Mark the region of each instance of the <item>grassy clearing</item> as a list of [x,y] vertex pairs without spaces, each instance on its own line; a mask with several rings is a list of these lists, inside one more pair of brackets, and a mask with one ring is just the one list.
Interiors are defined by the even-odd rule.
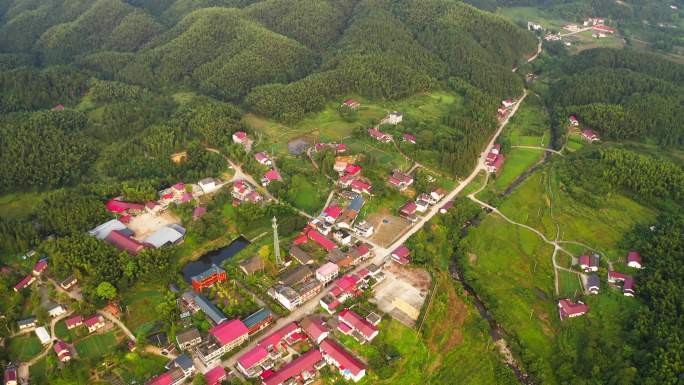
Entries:
[[549,118],[542,101],[540,97],[536,95],[530,95],[523,103],[514,116],[510,120],[503,133],[503,137],[507,139],[512,146],[532,146],[547,147],[550,140],[550,125]]
[[349,96],[359,101],[361,105],[357,112],[355,120],[349,121],[342,118],[338,112],[339,101],[331,102],[320,112],[309,114],[306,118],[292,126],[286,125],[251,114],[246,114],[243,121],[258,132],[263,137],[256,142],[268,142],[275,154],[287,154],[287,142],[297,138],[305,138],[311,141],[346,141],[355,129],[370,127],[378,123],[389,111],[396,110],[403,112],[405,118],[415,121],[437,121],[454,103],[461,103],[462,98],[454,93],[438,91],[416,95],[399,101],[381,101],[371,100],[353,95]]
[[583,290],[578,274],[569,272],[564,270],[558,270],[559,288],[559,297],[565,297],[574,298],[583,294]]
[[35,208],[45,195],[49,194],[49,192],[23,192],[21,193],[11,193],[0,196],[0,217],[5,218],[22,218],[32,213]]
[[562,27],[571,22],[569,21],[560,19],[549,14],[542,9],[531,7],[502,7],[504,8],[499,8],[498,13],[514,21],[522,22],[533,21],[542,25],[542,27],[558,31],[562,29]]
[[540,359],[539,364],[550,369],[550,355],[552,351],[552,341],[555,328],[554,275],[551,261],[552,247],[544,243],[536,234],[508,223],[496,216],[488,215],[479,225],[471,230],[463,242],[467,253],[464,273],[466,278],[486,302],[497,320],[507,332],[513,335],[527,349],[526,353]]
[[164,357],[152,354],[131,352],[124,355],[118,367],[113,370],[114,373],[123,379],[125,383],[133,383],[134,380],[140,383],[164,371],[164,366],[168,361],[168,359]]
[[55,329],[55,333],[56,337],[66,342],[71,343],[87,335],[87,330],[85,326],[81,326],[68,330],[64,321],[61,321],[56,324]]
[[76,343],[75,347],[80,357],[87,359],[97,359],[102,357],[107,354],[112,352],[114,347],[117,343],[117,339],[113,330],[106,333],[93,335],[82,340]]
[[620,34],[607,34],[606,37],[600,38],[596,38],[592,37],[593,31],[587,31],[572,35],[573,39],[568,39],[572,42],[572,46],[568,49],[571,53],[576,54],[584,50],[596,48],[623,48],[625,44],[624,40]]
[[521,175],[527,170],[539,162],[545,151],[525,148],[512,148],[507,155],[506,161],[503,168],[492,184],[496,190],[500,191],[504,190]]
[[27,361],[38,354],[43,351],[43,346],[37,336],[32,331],[30,334],[18,336],[14,338],[10,341],[8,350],[11,358],[18,361]]
[[612,260],[622,256],[626,250],[621,250],[618,245],[624,234],[637,223],[647,223],[653,221],[656,215],[655,211],[643,206],[624,196],[616,194],[597,201],[597,207],[590,206],[586,200],[578,201],[562,189],[552,167],[547,167],[529,178],[500,205],[499,209],[511,219],[528,225],[542,232],[549,238],[555,238],[557,229],[556,222],[560,227],[560,240],[580,242],[607,254]]
[[123,301],[128,306],[128,313],[125,320],[126,325],[132,330],[134,334],[138,332],[139,327],[155,319],[156,315],[153,310],[155,305],[163,301],[166,290],[166,288],[152,284],[148,284],[135,286],[124,294]]

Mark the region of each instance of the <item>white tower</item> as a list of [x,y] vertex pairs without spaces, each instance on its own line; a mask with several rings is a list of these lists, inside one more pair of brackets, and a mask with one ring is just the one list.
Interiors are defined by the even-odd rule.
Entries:
[[272,219],[273,234],[274,242],[274,251],[275,261],[277,265],[280,265],[280,250],[279,246],[278,229],[277,220],[275,216]]

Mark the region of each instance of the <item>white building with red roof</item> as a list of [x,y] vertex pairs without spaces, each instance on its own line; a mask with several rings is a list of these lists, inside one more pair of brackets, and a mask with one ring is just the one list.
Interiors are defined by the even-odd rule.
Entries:
[[224,354],[229,351],[240,345],[248,339],[249,334],[249,330],[245,324],[240,320],[235,320],[225,321],[209,329],[210,338],[204,343],[198,346],[196,350],[200,359],[207,365],[212,363]]
[[417,220],[416,215],[417,209],[417,205],[414,201],[410,201],[400,208],[399,213],[400,216],[411,221],[413,221]]
[[348,107],[352,109],[357,109],[359,108],[361,104],[357,101],[353,99],[346,99],[342,104],[342,106]]
[[406,265],[410,262],[409,255],[410,255],[410,251],[405,245],[401,245],[394,250],[392,251],[391,256],[393,260],[402,265]]
[[591,28],[594,30],[598,32],[608,33],[612,34],[616,32],[616,29],[609,27],[605,25],[599,24],[600,25],[595,25]]
[[33,283],[34,281],[35,283],[36,278],[33,274],[29,274],[13,287],[14,291],[17,292],[27,287]]
[[598,271],[599,265],[599,258],[598,254],[593,254],[591,255],[581,255],[579,258],[579,264],[580,268],[587,272],[594,272]]
[[205,373],[204,372],[204,377],[208,385],[221,385],[222,381],[226,379],[227,375],[223,366],[219,365],[211,369]]
[[83,321],[83,323],[87,328],[90,334],[102,328],[106,325],[104,317],[98,314],[97,314]]
[[308,231],[307,235],[310,239],[318,244],[322,247],[327,251],[330,251],[337,247],[335,243],[331,240],[323,235],[316,230],[312,229]]
[[558,303],[560,320],[563,320],[567,318],[572,318],[577,317],[583,315],[587,313],[589,309],[587,305],[580,301],[574,302],[568,299],[561,299]]
[[324,339],[320,344],[320,349],[326,362],[336,367],[341,375],[346,379],[356,382],[362,379],[365,375],[366,366],[339,344],[333,340],[329,339]]
[[262,371],[261,365],[270,359],[270,353],[263,347],[258,345],[239,357],[236,367],[239,371],[243,373],[246,377],[251,378],[258,376]]
[[18,385],[17,379],[18,379],[16,367],[10,364],[6,368],[5,366],[3,377],[3,385]]
[[630,251],[627,256],[627,265],[634,268],[641,269],[643,268],[640,253],[636,251]]
[[384,133],[379,130],[375,128],[370,128],[369,127],[368,132],[371,137],[372,138],[381,142],[388,143],[392,141],[392,136],[388,134]]
[[369,183],[360,179],[356,179],[351,182],[351,190],[354,192],[361,194],[366,194],[370,195],[372,192],[372,185]]
[[67,362],[71,360],[72,356],[71,349],[70,351],[69,345],[62,341],[57,341],[53,346],[53,348],[60,362]]
[[416,144],[416,138],[414,135],[406,133],[405,132],[402,136],[402,140],[405,142],[408,142],[412,144]]
[[[325,362],[321,353],[318,349],[311,349],[262,380],[264,385],[277,385],[303,383],[309,383],[312,379],[316,377],[317,369],[325,366]],[[287,382],[291,379],[297,379],[293,382]]]
[[68,330],[70,330],[76,327],[83,325],[83,317],[80,315],[76,315],[65,320],[65,324]]
[[38,276],[40,275],[47,269],[48,265],[47,259],[43,258],[36,263],[32,271],[33,275]]
[[356,339],[361,344],[372,341],[379,333],[379,329],[355,312],[349,309],[345,309],[338,314],[338,330],[347,335],[350,335]]
[[511,99],[505,99],[507,100],[503,100],[501,104],[506,108],[510,108],[515,105],[515,100]]
[[323,211],[321,215],[326,222],[331,223],[335,223],[339,217],[342,213],[343,209],[336,205],[332,205],[327,207],[323,210]]
[[255,154],[255,160],[259,163],[263,165],[271,167],[270,166],[272,165],[272,161],[268,153],[264,152],[259,152]]
[[243,131],[236,131],[232,136],[233,142],[237,144],[244,144],[247,142],[248,138],[247,133]]
[[590,142],[593,142],[600,141],[600,139],[597,133],[592,130],[588,129],[586,129],[581,131],[581,137],[586,140]]
[[309,315],[301,320],[300,324],[303,332],[317,344],[320,344],[324,339],[328,337],[329,331],[322,319],[319,316]]
[[265,173],[261,181],[263,186],[268,186],[271,182],[276,181],[282,181],[282,178],[278,171],[271,169]]
[[576,115],[570,115],[568,118],[569,123],[573,126],[579,126],[579,121]]

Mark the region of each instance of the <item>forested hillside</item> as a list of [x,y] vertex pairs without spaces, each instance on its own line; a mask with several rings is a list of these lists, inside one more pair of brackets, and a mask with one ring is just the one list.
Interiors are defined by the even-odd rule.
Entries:
[[595,130],[605,137],[611,139],[634,139],[648,137],[665,147],[670,146],[681,146],[684,142],[684,113],[681,108],[684,102],[684,70],[681,65],[675,64],[654,55],[622,50],[602,49],[586,50],[574,58],[569,58],[562,65],[562,77],[552,84],[549,96],[549,101],[556,111],[556,127],[565,127],[567,115],[574,114],[586,126]]

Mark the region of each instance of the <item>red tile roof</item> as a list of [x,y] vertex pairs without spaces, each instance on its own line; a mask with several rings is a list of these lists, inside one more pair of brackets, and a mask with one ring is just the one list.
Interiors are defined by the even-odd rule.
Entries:
[[571,301],[567,299],[560,299],[559,302],[559,310],[561,319],[575,315],[580,315],[585,313],[589,310],[588,306],[582,303],[576,303]]
[[177,183],[172,186],[172,189],[179,191],[184,191],[185,189],[185,184],[181,182]]
[[116,213],[122,213],[128,210],[140,210],[144,209],[144,205],[135,203],[126,202],[114,199],[112,199],[107,202],[106,207],[108,211]]
[[245,369],[249,369],[259,363],[269,355],[268,351],[263,347],[260,344],[255,347],[244,354],[238,359],[238,363]]
[[208,332],[215,337],[222,345],[226,345],[243,336],[249,333],[248,329],[241,320],[229,320],[222,323],[213,327]]
[[83,317],[80,315],[76,315],[78,316],[71,317],[65,320],[65,325],[68,327],[66,328],[71,328],[83,323]]
[[123,223],[129,223],[131,221],[132,217],[132,215],[128,214],[125,215],[119,218],[119,221]]
[[170,372],[166,372],[146,382],[145,385],[171,385],[174,381],[174,380]]
[[70,352],[69,347],[66,343],[62,341],[59,341],[55,343],[53,347],[55,352],[59,355],[63,352],[66,351],[66,352]]
[[620,272],[614,271],[609,271],[608,274],[608,279],[611,280],[619,280],[624,281],[628,276],[625,274]]
[[400,209],[400,213],[401,212],[407,215],[410,215],[415,213],[417,209],[417,206],[415,202],[411,201],[407,203]]
[[259,341],[259,345],[267,349],[270,347],[277,347],[280,341],[284,340],[287,337],[298,330],[299,328],[297,324],[292,322],[272,333]]
[[27,276],[14,286],[15,290],[20,290],[29,285],[35,278],[33,277],[34,276],[30,274]]
[[242,131],[237,131],[239,132],[235,132],[233,135],[240,140],[245,140],[243,139],[247,138],[247,133]]
[[154,209],[155,207],[159,205],[158,202],[154,201],[150,201],[146,203],[145,206],[150,209]]
[[392,252],[392,255],[396,255],[398,257],[408,257],[410,253],[410,251],[406,246],[402,245],[398,247]]
[[314,365],[324,358],[318,349],[312,349],[291,362],[287,364],[264,380],[264,385],[279,385],[283,383],[287,380],[298,375],[299,375],[305,371],[315,371]]
[[309,230],[308,235],[309,239],[313,240],[328,251],[332,250],[336,247],[335,243],[328,238],[324,236],[319,232],[316,230],[311,229],[313,230]]
[[206,372],[204,375],[207,385],[220,385],[221,381],[226,378],[226,373],[224,368],[220,365]]
[[628,263],[631,262],[636,262],[640,264],[641,264],[641,257],[639,252],[635,251],[630,251],[627,256],[627,259]]
[[270,170],[264,174],[264,177],[270,181],[278,180],[282,180],[282,178],[280,174],[275,170]]
[[314,316],[309,316],[303,320],[302,324],[304,332],[310,336],[313,340],[317,340],[322,335],[328,332],[328,330],[325,325],[321,318]]
[[352,164],[348,164],[345,168],[344,172],[348,174],[355,175],[359,173],[362,169],[362,167],[358,165]]
[[352,189],[363,192],[370,192],[371,188],[370,184],[363,181],[357,179],[357,180],[352,181],[351,185]]
[[365,365],[359,361],[356,357],[352,356],[349,352],[332,339],[326,339],[321,342],[320,347],[321,351],[326,355],[330,357],[337,362],[341,371],[348,370],[355,376],[359,375],[362,371],[366,369]]
[[411,134],[406,133],[404,134],[403,135],[403,140],[406,141],[413,143],[416,143],[416,138],[415,136]]
[[337,219],[342,212],[342,210],[339,206],[335,205],[334,205],[327,207],[323,212],[325,215],[334,219]]
[[48,265],[48,263],[46,259],[41,259],[41,260],[37,262],[34,266],[33,271],[37,273],[40,273],[46,269]]
[[260,152],[255,154],[255,159],[259,162],[269,160],[269,157],[267,153],[263,152]]
[[378,331],[376,327],[371,324],[358,314],[353,311],[348,309],[344,309],[338,316],[340,320],[347,324],[362,334],[365,338],[369,340],[373,338]]
[[145,245],[140,242],[135,240],[124,233],[118,230],[112,230],[106,239],[107,241],[118,249],[124,251],[126,251],[133,255],[137,255],[141,250],[145,248]]
[[589,266],[590,264],[590,259],[588,255],[581,255],[579,258],[579,264],[582,266]]
[[307,234],[302,234],[293,240],[293,243],[296,245],[300,245],[307,242],[308,241],[308,237]]
[[96,314],[82,322],[88,327],[91,327],[96,325],[99,323],[104,322],[104,318],[100,315]]

